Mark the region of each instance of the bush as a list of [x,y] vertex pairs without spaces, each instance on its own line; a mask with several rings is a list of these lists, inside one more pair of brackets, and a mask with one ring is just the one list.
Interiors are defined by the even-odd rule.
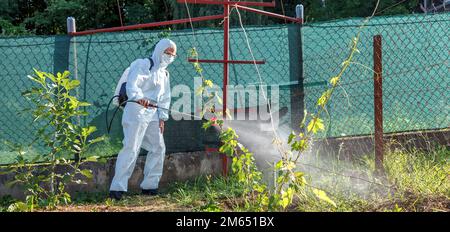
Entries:
[[[20,183],[26,189],[26,202],[15,202],[9,207],[8,211],[22,211],[27,210],[32,211],[37,207],[54,207],[62,203],[68,204],[71,200],[71,196],[65,191],[66,184],[71,183],[81,184],[85,183],[82,177],[92,178],[92,171],[87,169],[81,169],[82,163],[97,161],[97,156],[82,157],[90,145],[103,140],[103,136],[93,139],[87,138],[97,129],[93,126],[81,127],[79,117],[88,115],[87,113],[79,108],[91,105],[89,103],[80,101],[71,94],[81,83],[77,80],[70,80],[68,71],[55,75],[35,70],[35,75],[28,77],[39,85],[23,93],[26,98],[34,104],[33,108],[27,109],[23,112],[31,112],[34,122],[43,120],[43,126],[38,129],[33,142],[39,142],[45,145],[46,151],[38,155],[30,161],[24,158],[25,152],[21,143],[9,144],[18,155],[14,164],[9,165],[9,172],[15,173],[14,180],[8,183],[9,186]],[[45,162],[41,165],[35,164],[38,160]],[[79,157],[72,161],[67,157]]]

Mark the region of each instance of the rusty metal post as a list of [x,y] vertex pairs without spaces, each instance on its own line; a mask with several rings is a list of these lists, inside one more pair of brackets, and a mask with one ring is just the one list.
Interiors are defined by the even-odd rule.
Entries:
[[381,35],[377,35],[373,37],[373,50],[374,72],[374,116],[375,138],[375,164],[376,172],[380,174],[384,172],[383,163],[383,153],[384,155],[383,146],[384,148],[383,139],[383,112],[382,89],[382,39]]
[[[224,4],[224,24],[223,22],[224,28],[224,52],[223,81],[223,103],[222,116],[224,120],[226,120],[227,114],[226,115],[228,102],[227,99],[228,96],[227,91],[228,80],[229,74],[229,62],[228,64],[229,56],[229,24],[230,6],[226,4],[225,6]],[[223,170],[223,175],[227,177],[228,171],[228,158],[226,154],[222,154],[223,158],[222,162]],[[229,0],[224,1],[229,3]]]

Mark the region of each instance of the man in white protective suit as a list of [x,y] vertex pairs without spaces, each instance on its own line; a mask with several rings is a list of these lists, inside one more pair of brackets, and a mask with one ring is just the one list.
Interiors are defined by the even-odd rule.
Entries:
[[[169,109],[171,97],[170,90],[169,74],[166,67],[175,60],[177,48],[175,43],[168,39],[162,39],[156,45],[151,58],[137,59],[130,65],[126,79],[126,92],[129,100],[134,100],[139,103],[129,102],[125,105],[122,119],[122,123],[124,135],[123,146],[118,155],[115,168],[115,174],[110,187],[110,197],[117,200],[122,198],[123,193],[127,192],[128,185],[128,181],[131,176],[135,166],[141,147],[148,151],[145,164],[144,173],[144,178],[140,186],[144,195],[157,195],[159,182],[162,174],[165,155],[165,145],[163,137],[164,127],[164,123],[169,117],[169,111],[164,109]],[[155,105],[162,108],[154,108]],[[151,59],[153,63],[151,66]]]

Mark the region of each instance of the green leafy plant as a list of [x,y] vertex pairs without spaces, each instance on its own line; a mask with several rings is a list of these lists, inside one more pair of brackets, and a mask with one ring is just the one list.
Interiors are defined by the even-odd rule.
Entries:
[[19,25],[17,26],[12,24],[10,21],[0,18],[0,36],[7,36],[24,35],[28,34],[24,25]]
[[[17,202],[10,206],[9,210],[28,210],[33,211],[35,207],[54,207],[62,203],[68,204],[72,199],[65,189],[66,185],[70,183],[84,184],[86,178],[91,179],[93,174],[91,170],[81,168],[84,163],[97,161],[97,156],[82,157],[88,147],[95,143],[102,141],[103,137],[92,139],[88,138],[97,129],[93,126],[83,127],[75,122],[78,116],[86,116],[88,113],[79,109],[91,104],[79,100],[71,94],[79,85],[80,81],[70,79],[68,71],[55,75],[34,69],[34,75],[28,75],[29,79],[37,83],[35,87],[21,94],[34,104],[33,108],[25,109],[24,112],[31,112],[33,119],[33,123],[42,122],[32,143],[38,142],[46,147],[45,151],[34,158],[30,161],[25,158],[25,152],[21,144],[17,143],[10,146],[17,154],[16,162],[8,167],[10,172],[15,173],[14,179],[9,185],[21,184],[25,188],[26,202]],[[76,155],[80,159],[69,160]],[[36,164],[39,160],[41,164]]]

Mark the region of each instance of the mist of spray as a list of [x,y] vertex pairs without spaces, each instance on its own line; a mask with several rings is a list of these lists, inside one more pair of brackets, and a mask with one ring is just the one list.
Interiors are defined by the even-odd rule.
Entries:
[[[339,159],[339,150],[334,154],[320,154],[316,151],[315,144],[311,143],[308,150],[301,154],[300,158],[297,164],[298,169],[306,174],[308,181],[311,185],[319,187],[333,191],[337,190],[348,193],[355,194],[362,197],[367,196],[371,189],[371,184],[363,179],[370,179],[370,170],[360,165],[347,161]],[[233,128],[239,136],[238,141],[248,148],[254,155],[257,167],[263,172],[264,179],[271,189],[274,185],[274,176],[273,165],[280,160],[282,157],[274,142],[274,138],[270,124],[255,120],[226,120],[224,126]],[[276,128],[284,150],[290,150],[287,141],[288,137],[292,130],[286,123]]]

